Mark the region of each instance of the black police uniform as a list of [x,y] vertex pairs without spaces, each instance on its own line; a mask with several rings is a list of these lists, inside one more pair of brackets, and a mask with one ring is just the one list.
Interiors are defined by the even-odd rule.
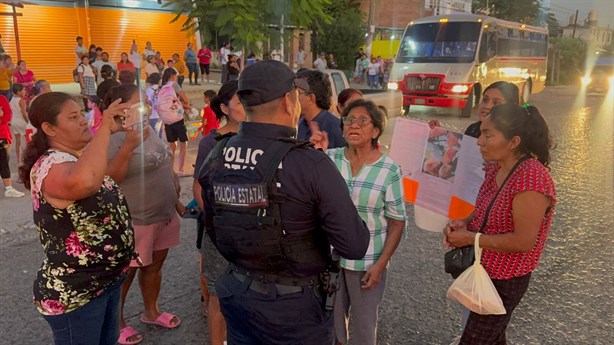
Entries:
[[[245,122],[240,125],[239,133],[226,141],[224,151],[213,150],[198,181],[202,184],[205,203],[205,221],[208,234],[225,257],[230,258],[230,269],[215,283],[222,311],[227,322],[229,344],[284,344],[332,344],[334,340],[332,312],[323,307],[324,299],[317,276],[327,268],[331,244],[341,256],[350,259],[361,259],[365,254],[369,241],[369,231],[359,216],[348,192],[345,182],[331,160],[323,153],[305,145],[293,147],[284,157],[275,172],[273,183],[285,200],[279,204],[281,237],[278,248],[270,247],[277,254],[263,255],[267,244],[259,245],[259,236],[267,237],[264,230],[241,231],[242,214],[238,210],[235,216],[224,215],[216,205],[227,203],[253,203],[265,198],[274,199],[275,195],[233,195],[239,183],[231,186],[215,183],[217,176],[231,171],[241,180],[243,174],[252,176],[255,167],[271,155],[266,153],[279,141],[290,141],[296,136],[296,129],[280,125]],[[217,172],[207,168],[215,156],[216,151],[226,167]],[[228,241],[228,233],[233,232],[239,235],[251,236],[248,244]],[[292,246],[286,246],[284,240],[298,238]],[[237,204],[235,208],[240,210],[242,206]],[[227,188],[226,195],[222,187]]]

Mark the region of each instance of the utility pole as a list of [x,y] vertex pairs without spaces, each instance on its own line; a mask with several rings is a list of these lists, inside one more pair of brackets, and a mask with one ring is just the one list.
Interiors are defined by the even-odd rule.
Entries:
[[575,38],[576,28],[578,19],[579,11],[580,10],[576,10],[574,21],[573,27],[572,38]]

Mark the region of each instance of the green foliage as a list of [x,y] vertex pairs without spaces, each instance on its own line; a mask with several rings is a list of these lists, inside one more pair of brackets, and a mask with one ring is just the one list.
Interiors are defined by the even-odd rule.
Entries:
[[359,8],[360,2],[356,0],[336,0],[325,8],[326,12],[332,17],[332,22],[328,23],[315,23],[320,25],[320,30],[314,30],[314,35],[312,41],[312,49],[315,54],[320,52],[333,53],[336,61],[340,69],[346,69],[353,70],[354,62],[354,55],[358,48],[363,45],[365,40],[366,25],[363,12]]
[[550,38],[550,42],[556,49],[560,50],[560,82],[564,84],[572,83],[577,81],[583,70],[587,52],[587,44],[583,41],[577,38],[564,37]]
[[473,0],[472,9],[474,13],[490,11],[490,16],[501,19],[532,25],[543,25],[548,22],[549,14],[547,8],[542,7],[542,0]]
[[211,42],[216,33],[220,36],[230,37],[235,47],[260,52],[259,43],[266,42],[269,32],[268,24],[279,24],[281,15],[285,15],[285,23],[298,26],[309,27],[317,20],[323,23],[330,23],[330,18],[325,11],[325,6],[330,4],[333,0],[170,0],[162,6],[172,8],[176,16],[173,21],[178,21],[181,14],[187,14],[187,19],[183,24],[183,30],[199,30],[203,36],[204,42]]

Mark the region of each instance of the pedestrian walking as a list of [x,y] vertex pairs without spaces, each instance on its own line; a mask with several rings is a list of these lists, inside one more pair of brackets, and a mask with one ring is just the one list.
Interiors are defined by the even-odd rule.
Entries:
[[550,151],[553,145],[547,124],[537,109],[532,106],[525,108],[515,104],[496,105],[481,123],[482,134],[477,141],[486,163],[485,178],[477,197],[475,211],[466,219],[451,221],[444,231],[445,246],[458,247],[473,245],[476,233],[480,231],[479,245],[483,250],[481,263],[491,279],[503,303],[506,313],[502,315],[481,315],[471,311],[460,340],[460,345],[475,344],[506,344],[506,329],[512,315],[528,288],[532,271],[537,267],[547,240],[557,199],[554,183],[549,173]]
[[106,173],[109,160],[107,153],[110,135],[120,129],[115,117],[124,115],[127,106],[115,102],[104,112],[101,127],[93,137],[77,103],[68,94],[51,92],[39,96],[32,102],[30,111],[32,124],[37,130],[27,147],[23,164],[19,169],[20,179],[31,192],[34,222],[39,233],[45,259],[35,278],[33,290],[35,306],[52,328],[55,345],[72,344],[115,344],[119,334],[119,316],[120,288],[130,261],[135,258],[133,228],[126,201],[118,186]]
[[[201,187],[198,181],[200,170],[206,158],[217,143],[220,136],[238,133],[239,125],[247,119],[243,106],[236,95],[238,85],[237,81],[229,81],[220,88],[218,95],[212,101],[211,107],[215,115],[214,120],[219,121],[224,120],[225,125],[218,130],[214,129],[200,140],[195,166],[193,189],[193,194],[201,210],[204,209],[204,204]],[[226,323],[220,309],[220,304],[215,285],[216,281],[225,271],[228,266],[228,262],[218,251],[209,237],[205,235],[202,240],[201,247],[201,291],[206,300],[207,312],[207,320],[211,345],[222,345],[226,337]]]
[[234,81],[238,80],[241,70],[239,65],[238,63],[238,59],[237,55],[231,54],[228,57],[228,64],[227,66],[228,78],[230,81]]
[[[164,71],[162,78],[162,86],[158,92],[156,101],[155,102],[158,114],[163,121],[167,141],[171,148],[174,161],[176,157],[177,142],[179,142],[179,146],[178,169],[177,174],[180,176],[185,176],[184,168],[187,151],[188,137],[183,114],[185,109],[192,109],[183,90],[177,85],[177,73],[173,68],[169,68]],[[182,103],[187,101],[188,103]]]
[[247,114],[248,121],[239,124],[239,134],[220,141],[212,151],[199,177],[203,192],[206,231],[218,250],[230,263],[228,270],[218,280],[215,285],[222,311],[228,326],[228,343],[279,344],[332,344],[334,339],[331,312],[334,287],[336,267],[330,257],[330,244],[342,256],[352,259],[363,258],[368,245],[369,236],[367,228],[358,215],[340,174],[324,153],[313,149],[293,140],[300,111],[297,87],[307,91],[310,87],[303,79],[297,79],[290,68],[278,61],[266,60],[246,68],[240,78],[237,92]]
[[151,108],[151,113],[149,117],[149,124],[153,128],[155,135],[162,139],[162,132],[163,124],[157,111],[156,100],[157,102],[157,96],[160,86],[161,77],[159,73],[153,73],[148,76],[146,82],[148,86],[146,90],[146,94],[148,101],[148,103]]
[[209,77],[210,73],[210,62],[212,55],[211,51],[205,44],[198,50],[198,55],[200,71],[201,79],[201,83],[205,83],[204,82],[205,75],[208,84],[210,81]]
[[[180,325],[181,320],[174,314],[159,311],[158,302],[162,279],[162,271],[169,249],[179,244],[180,219],[176,209],[177,197],[172,166],[173,158],[167,144],[154,135],[150,135],[152,129],[146,124],[138,123],[141,129],[117,133],[111,136],[109,147],[110,162],[107,171],[108,175],[119,184],[126,198],[134,226],[135,246],[140,260],[131,261],[127,277],[122,286],[122,300],[120,323],[121,330],[118,342],[122,344],[133,344],[143,337],[131,326],[127,325],[123,312],[128,291],[138,271],[139,286],[143,301],[143,311],[140,317],[142,323],[155,325],[168,329],[173,329]],[[141,95],[137,85],[124,85],[111,89],[104,104],[121,99],[121,103],[130,106],[130,111],[135,115],[146,119],[140,99]]]
[[[184,58],[186,65],[188,69],[188,77],[190,85],[199,85],[198,80],[199,74],[198,59],[194,50],[192,43],[187,43],[187,48],[184,53]],[[193,75],[194,79],[191,79]],[[191,81],[194,80],[194,82]]]
[[12,136],[10,126],[12,118],[12,111],[9,102],[4,95],[0,95],[0,174],[4,187],[4,197],[23,197],[25,194],[15,189],[12,185],[12,181],[9,163],[10,151],[10,146],[12,143]]
[[370,89],[374,89],[379,88],[379,75],[381,66],[380,65],[375,58],[372,58],[370,63],[367,66],[367,71],[368,85]]

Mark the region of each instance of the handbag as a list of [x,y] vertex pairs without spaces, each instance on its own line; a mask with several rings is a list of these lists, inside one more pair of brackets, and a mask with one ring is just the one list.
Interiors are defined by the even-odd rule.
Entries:
[[481,254],[482,250],[479,246],[479,238],[481,234],[477,233],[474,240],[475,262],[453,282],[447,292],[447,298],[458,302],[473,312],[482,315],[503,315],[507,313],[500,296],[488,274],[481,264]]
[[[455,279],[474,263],[474,255],[475,253],[473,245],[470,245],[453,249],[447,252],[444,257],[444,266],[445,272],[450,274]],[[528,154],[519,159],[509,172],[505,179],[497,191],[486,210],[484,218],[477,233],[481,233],[485,228],[490,211],[500,192],[505,185],[507,181],[520,164],[530,157]]]

